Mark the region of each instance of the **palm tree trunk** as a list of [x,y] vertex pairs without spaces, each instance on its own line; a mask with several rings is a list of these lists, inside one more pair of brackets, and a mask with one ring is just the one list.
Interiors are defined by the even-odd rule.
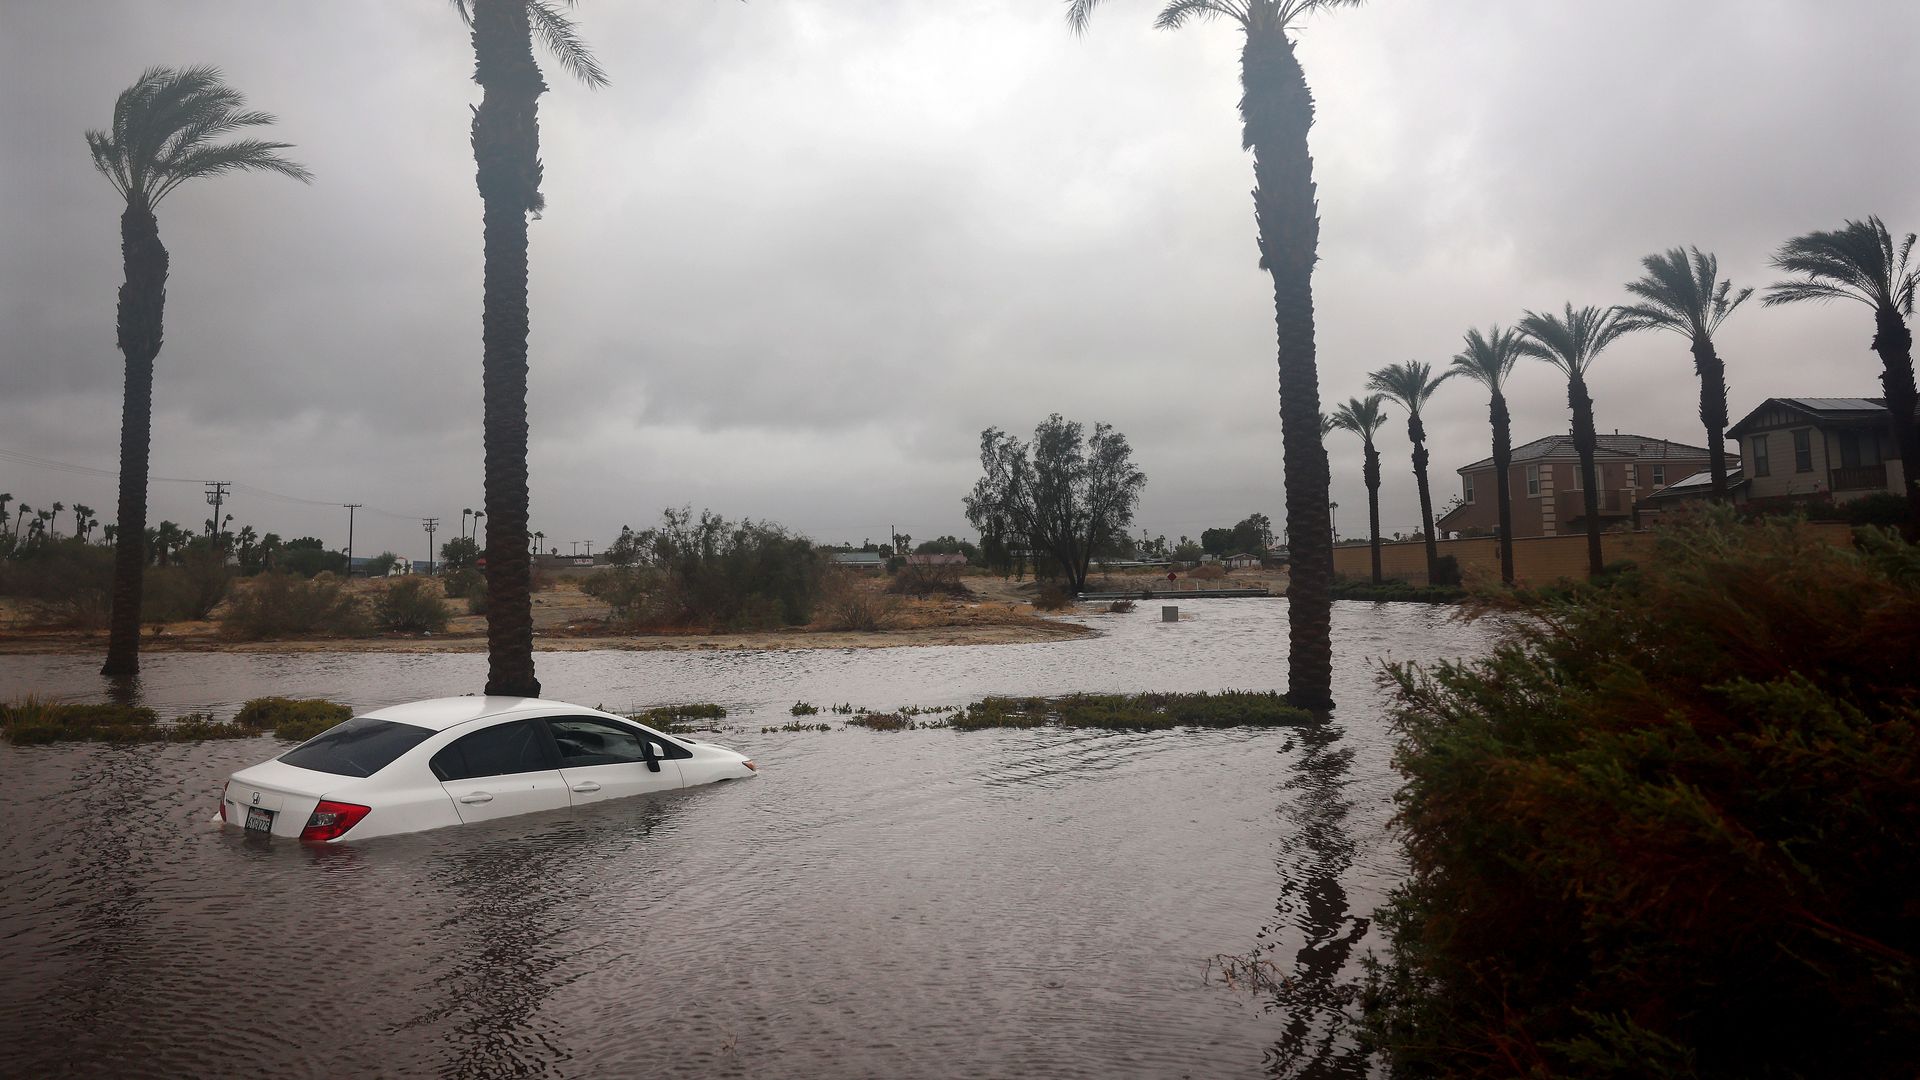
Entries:
[[1896,311],[1877,311],[1873,347],[1883,362],[1882,384],[1889,411],[1893,440],[1901,455],[1904,490],[1909,506],[1909,521],[1904,531],[1909,541],[1920,541],[1920,419],[1916,419],[1916,381],[1912,358],[1912,332]]
[[472,141],[484,211],[485,258],[483,316],[484,440],[489,674],[485,692],[490,696],[539,697],[532,647],[531,560],[527,553],[528,491],[526,394],[528,369],[527,213],[540,207],[537,100],[546,87],[534,62],[526,0],[476,0],[473,8],[475,79],[483,88],[483,100],[473,116]]
[[1383,582],[1382,560],[1379,521],[1379,507],[1378,492],[1381,481],[1379,453],[1369,439],[1364,445],[1363,478],[1369,493],[1369,509],[1371,576],[1372,584],[1379,587]]
[[1569,401],[1573,414],[1573,439],[1578,456],[1583,484],[1583,498],[1586,521],[1590,577],[1601,575],[1604,566],[1601,542],[1601,527],[1594,455],[1597,443],[1591,399],[1582,376],[1576,374],[1569,381]]
[[1699,415],[1707,431],[1713,501],[1725,501],[1728,496],[1727,465],[1724,434],[1727,423],[1725,368],[1709,338],[1696,338],[1691,345],[1700,385],[1700,400]]
[[1512,505],[1509,474],[1511,463],[1510,413],[1503,394],[1496,391],[1493,395],[1490,408],[1493,437],[1493,461],[1495,466],[1500,559],[1503,584],[1510,586],[1514,584],[1514,566],[1512,536]]
[[1273,280],[1287,521],[1290,544],[1288,699],[1303,707],[1319,709],[1331,707],[1331,585],[1333,572],[1328,463],[1322,438],[1315,354],[1312,285],[1319,226],[1308,135],[1313,119],[1313,101],[1298,59],[1283,27],[1263,26],[1248,29],[1242,57],[1243,147],[1253,150],[1256,187],[1254,194],[1262,266]]
[[117,336],[125,365],[115,559],[107,657],[100,673],[121,680],[138,674],[143,585],[154,362],[162,345],[163,317],[169,257],[158,236],[157,220],[143,196],[131,196],[121,218],[124,281],[118,295]]
[[1408,432],[1412,448],[1412,462],[1419,502],[1429,585],[1436,583],[1438,553],[1432,515],[1428,471],[1429,456],[1424,444],[1424,426],[1418,415],[1410,412],[1408,419]]

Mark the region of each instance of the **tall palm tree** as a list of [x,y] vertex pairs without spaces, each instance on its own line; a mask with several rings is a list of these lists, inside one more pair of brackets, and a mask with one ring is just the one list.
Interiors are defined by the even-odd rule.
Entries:
[[75,526],[75,534],[84,540],[90,538],[91,528],[98,522],[92,519],[93,508],[80,504],[73,506]]
[[1590,576],[1598,576],[1604,567],[1600,536],[1599,495],[1594,458],[1597,440],[1592,403],[1585,378],[1598,354],[1633,326],[1617,310],[1589,306],[1576,310],[1568,303],[1563,317],[1527,311],[1517,326],[1521,339],[1519,347],[1523,354],[1544,360],[1559,369],[1568,381],[1568,400],[1572,416],[1572,437],[1579,459],[1583,489]]
[[1370,547],[1372,584],[1379,585],[1383,582],[1379,522],[1379,489],[1381,482],[1380,456],[1374,444],[1374,436],[1387,419],[1382,407],[1383,395],[1375,392],[1364,399],[1352,399],[1338,406],[1328,419],[1331,426],[1358,434],[1363,442],[1363,476],[1368,492],[1369,502]]
[[51,513],[47,515],[51,535],[57,536],[57,518],[58,514],[67,509],[66,504],[60,501],[56,501],[52,504]]
[[[1159,11],[1156,26],[1176,30],[1192,19],[1228,18],[1244,31],[1241,61],[1243,148],[1253,151],[1255,181],[1254,200],[1261,268],[1270,275],[1274,292],[1287,531],[1290,541],[1288,697],[1298,705],[1317,709],[1331,706],[1331,618],[1332,546],[1328,464],[1320,428],[1320,401],[1315,354],[1312,273],[1317,257],[1319,227],[1308,135],[1314,119],[1313,100],[1289,30],[1309,14],[1358,5],[1362,0],[1171,0]],[[1083,32],[1099,0],[1068,0],[1068,23],[1077,32]]]
[[473,112],[471,134],[484,220],[483,347],[484,439],[489,673],[486,694],[537,698],[540,688],[534,668],[531,607],[531,560],[527,552],[529,506],[526,397],[528,370],[527,215],[544,209],[536,100],[547,88],[535,60],[532,41],[536,36],[564,69],[589,86],[605,86],[607,79],[556,0],[451,0],[470,28],[476,60],[473,78],[483,89],[482,102]]
[[1453,373],[1447,370],[1435,375],[1431,364],[1421,361],[1409,361],[1389,365],[1373,372],[1369,376],[1368,389],[1379,391],[1408,411],[1407,428],[1412,448],[1412,465],[1418,492],[1429,584],[1437,581],[1438,557],[1427,468],[1429,459],[1420,410],[1437,389]]
[[1511,491],[1509,473],[1511,465],[1511,425],[1509,409],[1504,394],[1504,385],[1521,354],[1519,333],[1496,326],[1483,333],[1474,327],[1465,334],[1463,350],[1452,359],[1451,372],[1482,384],[1490,393],[1490,416],[1498,521],[1498,539],[1503,583],[1510,586],[1514,583]]
[[1882,384],[1895,446],[1900,450],[1909,515],[1908,538],[1920,540],[1920,420],[1916,419],[1916,382],[1912,354],[1913,335],[1906,321],[1913,317],[1920,267],[1909,260],[1917,237],[1909,232],[1898,246],[1879,217],[1871,216],[1864,222],[1848,220],[1840,231],[1810,233],[1787,241],[1772,259],[1772,265],[1800,277],[1773,284],[1762,302],[1768,306],[1801,301],[1857,300],[1874,310],[1876,333],[1871,345],[1882,361]]
[[1724,364],[1712,340],[1725,319],[1753,293],[1752,287],[1733,292],[1730,280],[1718,280],[1717,256],[1692,249],[1677,248],[1642,258],[1644,275],[1625,286],[1640,302],[1620,307],[1631,330],[1666,329],[1688,338],[1700,387],[1699,415],[1707,431],[1713,498],[1721,501],[1727,496],[1727,473],[1724,432],[1728,423]]
[[242,94],[224,84],[218,68],[198,66],[181,69],[150,67],[117,98],[110,129],[85,133],[94,164],[125,202],[120,225],[125,280],[118,295],[117,332],[125,367],[114,579],[107,657],[101,673],[124,678],[138,673],[147,489],[154,363],[162,343],[163,315],[170,255],[160,241],[155,209],[166,196],[188,181],[239,171],[263,170],[309,183],[309,171],[279,154],[291,144],[244,138],[215,142],[242,129],[273,124],[272,115],[245,109]]

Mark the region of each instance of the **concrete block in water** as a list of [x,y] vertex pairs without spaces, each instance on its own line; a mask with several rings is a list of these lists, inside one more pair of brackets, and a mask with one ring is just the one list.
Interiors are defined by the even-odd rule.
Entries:
[[1177,606],[1162,606],[1162,622],[1177,622],[1179,618],[1179,610]]

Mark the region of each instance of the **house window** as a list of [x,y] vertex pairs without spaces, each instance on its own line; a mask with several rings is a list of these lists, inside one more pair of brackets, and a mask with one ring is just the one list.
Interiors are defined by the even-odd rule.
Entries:
[[1540,474],[1538,465],[1530,464],[1525,467],[1526,487],[1527,495],[1537,497],[1540,493]]
[[1796,472],[1809,472],[1813,471],[1810,429],[1799,429],[1792,432],[1793,436]]
[[1768,436],[1764,434],[1752,436],[1750,455],[1752,461],[1753,473],[1754,477],[1766,477],[1770,475],[1770,466],[1768,452]]
[[1475,483],[1472,475],[1468,475],[1463,478],[1464,494],[1464,502],[1470,505],[1475,502]]
[[1579,491],[1583,489],[1583,480],[1582,469],[1580,465],[1576,464],[1570,466],[1570,473],[1571,479],[1569,485],[1570,490]]
[[1666,469],[1664,465],[1651,465],[1651,480],[1652,484],[1656,489],[1665,486],[1666,482]]

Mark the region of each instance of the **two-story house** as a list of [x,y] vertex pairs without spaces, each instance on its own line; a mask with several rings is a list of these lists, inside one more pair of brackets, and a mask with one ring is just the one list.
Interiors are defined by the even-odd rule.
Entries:
[[[1582,532],[1586,529],[1585,495],[1577,456],[1571,435],[1553,435],[1515,447],[1506,479],[1512,499],[1514,537],[1548,536]],[[1603,525],[1630,522],[1636,500],[1709,467],[1707,449],[1670,440],[1617,432],[1598,435],[1595,457],[1599,512]],[[1494,534],[1498,523],[1495,467],[1490,457],[1458,469],[1462,480],[1461,503],[1434,524],[1438,533]],[[1729,455],[1729,468],[1739,465],[1737,456]]]
[[1902,493],[1905,473],[1897,444],[1893,440],[1884,398],[1770,398],[1726,431],[1728,439],[1737,439],[1746,462],[1742,499],[1757,503],[1830,498],[1841,503],[1877,492]]

